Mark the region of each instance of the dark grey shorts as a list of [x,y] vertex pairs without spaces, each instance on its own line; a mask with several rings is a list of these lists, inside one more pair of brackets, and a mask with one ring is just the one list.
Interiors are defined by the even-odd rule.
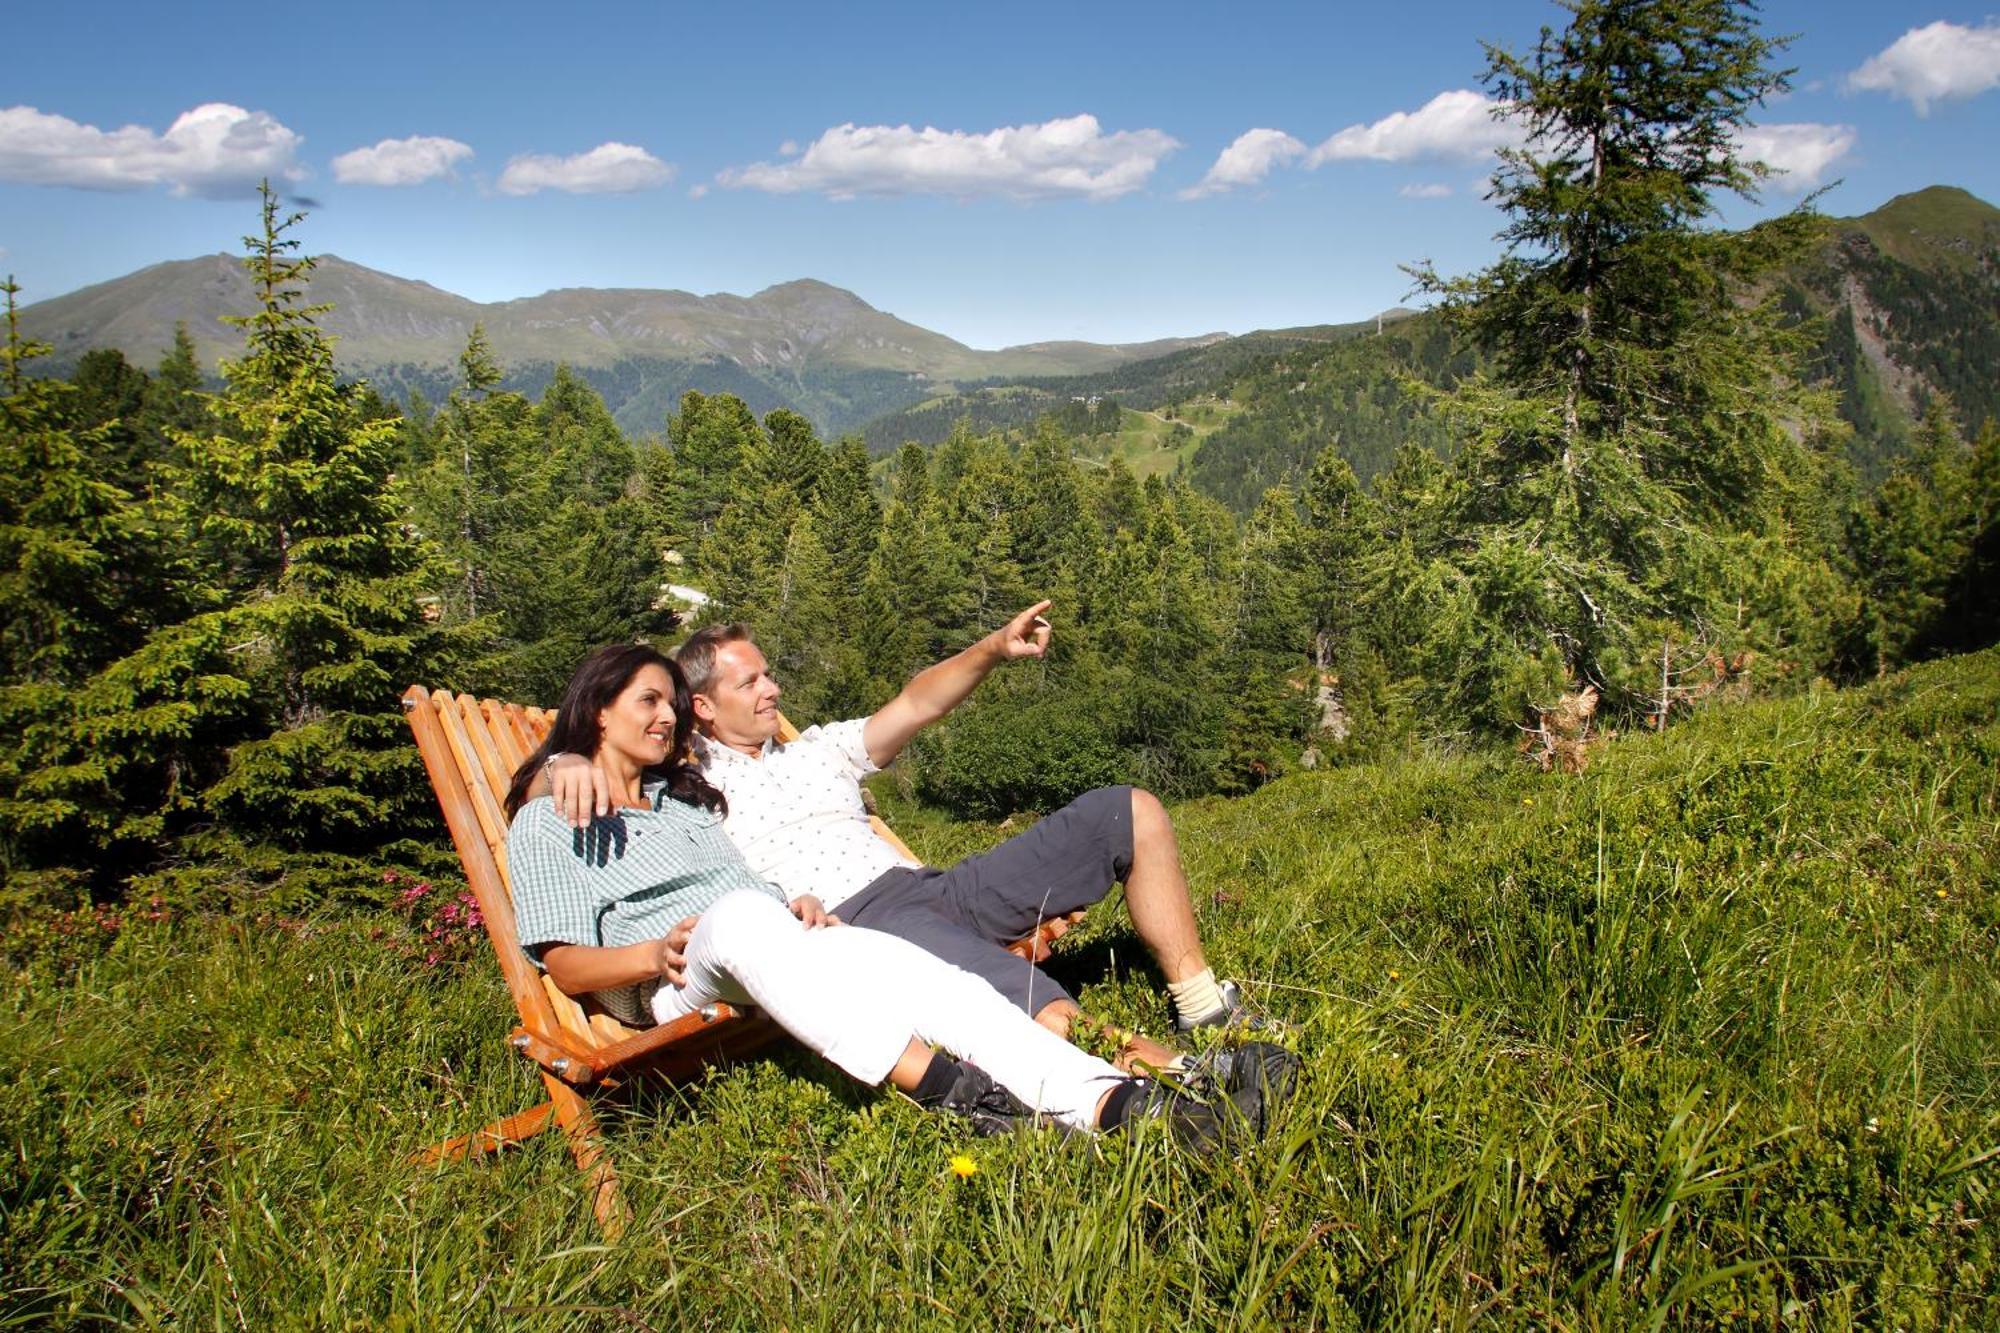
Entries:
[[1130,786],[1096,788],[993,850],[967,858],[948,870],[898,868],[887,872],[834,909],[844,922],[896,935],[983,979],[1032,1016],[1053,1001],[1074,999],[1062,986],[1003,946],[1030,933],[1044,917],[1069,913],[1098,902],[1130,869],[1133,844]]

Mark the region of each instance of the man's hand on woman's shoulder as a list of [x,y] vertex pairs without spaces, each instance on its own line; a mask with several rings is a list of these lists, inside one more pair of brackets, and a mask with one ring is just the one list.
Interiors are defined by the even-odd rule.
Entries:
[[576,828],[587,828],[593,817],[606,816],[611,812],[613,802],[611,781],[591,759],[583,755],[560,752],[551,756],[545,764],[543,773],[529,789],[529,798],[545,794],[552,796],[556,812],[565,823]]

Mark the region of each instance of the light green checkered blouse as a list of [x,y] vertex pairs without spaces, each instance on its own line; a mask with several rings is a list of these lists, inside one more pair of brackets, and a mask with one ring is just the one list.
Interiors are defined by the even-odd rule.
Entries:
[[[564,822],[546,796],[527,803],[517,812],[508,834],[508,855],[518,939],[538,966],[543,948],[560,943],[616,948],[662,938],[681,918],[698,914],[732,891],[750,889],[784,900],[780,890],[756,877],[722,829],[722,816],[670,798],[663,783],[653,783],[644,792],[652,808],[620,808],[581,831]],[[657,980],[596,995],[612,1015],[627,1023],[650,1023],[650,999],[661,983]]]

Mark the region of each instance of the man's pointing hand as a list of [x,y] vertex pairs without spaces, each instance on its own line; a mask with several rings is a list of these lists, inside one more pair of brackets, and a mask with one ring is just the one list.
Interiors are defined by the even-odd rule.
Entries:
[[1051,636],[1051,625],[1042,615],[1053,603],[1044,599],[1020,613],[996,632],[997,646],[1003,659],[1044,656]]

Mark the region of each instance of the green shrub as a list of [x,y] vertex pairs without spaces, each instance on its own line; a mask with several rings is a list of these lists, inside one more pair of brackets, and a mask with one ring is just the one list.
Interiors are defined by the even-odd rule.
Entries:
[[915,791],[922,797],[967,818],[1000,818],[1016,812],[1050,812],[1092,788],[1127,780],[1121,755],[1112,740],[1107,711],[1099,701],[1062,694],[1015,695],[983,700],[961,710],[933,732],[924,736],[914,758],[918,766]]

